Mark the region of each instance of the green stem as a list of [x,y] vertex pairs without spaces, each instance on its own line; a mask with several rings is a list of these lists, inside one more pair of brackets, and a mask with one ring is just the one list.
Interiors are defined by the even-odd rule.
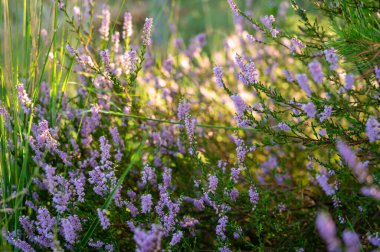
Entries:
[[[176,121],[172,121],[164,119],[158,119],[152,118],[136,115],[127,114],[119,112],[112,111],[108,111],[100,110],[99,113],[111,115],[127,117],[128,118],[138,119],[146,121],[152,121],[156,122],[172,124],[179,125],[185,125],[185,123],[184,122]],[[231,130],[254,131],[258,131],[257,129],[253,128],[234,127],[232,126],[213,125],[205,124],[197,124],[194,126],[204,128],[220,129]],[[89,113],[92,111],[88,110],[87,110],[83,112],[85,113]]]

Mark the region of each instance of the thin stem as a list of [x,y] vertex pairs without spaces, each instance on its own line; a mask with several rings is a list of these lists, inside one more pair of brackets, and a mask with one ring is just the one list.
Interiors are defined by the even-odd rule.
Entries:
[[[177,125],[185,125],[185,123],[184,122],[176,121],[172,121],[164,119],[159,119],[136,115],[127,114],[119,112],[112,111],[108,111],[100,110],[99,113],[118,116],[121,116],[129,118],[138,119],[146,121],[152,121],[156,122],[172,124]],[[217,129],[234,130],[250,131],[254,131],[258,132],[258,130],[254,128],[233,127],[233,126],[212,125],[208,124],[197,124],[195,125],[196,127],[207,128]],[[87,110],[83,112],[86,113],[90,113],[91,111],[92,110]]]

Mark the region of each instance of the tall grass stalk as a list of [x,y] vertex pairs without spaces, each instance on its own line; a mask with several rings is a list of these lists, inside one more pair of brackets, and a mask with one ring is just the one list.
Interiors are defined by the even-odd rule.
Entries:
[[[38,169],[31,162],[30,149],[28,140],[31,134],[32,124],[35,114],[34,106],[28,114],[24,113],[18,100],[17,85],[23,83],[28,94],[32,99],[33,104],[39,99],[41,83],[46,80],[51,81],[51,101],[49,106],[51,126],[55,125],[59,109],[61,108],[62,96],[66,89],[73,63],[69,64],[68,69],[63,68],[65,56],[64,50],[66,31],[60,28],[58,17],[58,7],[57,3],[52,6],[54,14],[50,17],[43,17],[44,2],[40,0],[32,1],[14,1],[2,0],[0,4],[3,35],[1,41],[0,90],[0,109],[5,109],[10,113],[8,118],[3,110],[0,114],[0,130],[1,138],[0,142],[1,154],[0,170],[2,197],[0,216],[0,224],[4,229],[17,231],[19,227],[18,219],[21,214],[26,189],[30,187],[34,176],[38,175]],[[47,46],[43,44],[41,33],[44,23],[49,18],[52,24],[51,28],[45,27],[52,36],[51,40]],[[9,246],[0,235],[0,247],[5,249]],[[48,59],[50,51],[53,55],[52,59]]]

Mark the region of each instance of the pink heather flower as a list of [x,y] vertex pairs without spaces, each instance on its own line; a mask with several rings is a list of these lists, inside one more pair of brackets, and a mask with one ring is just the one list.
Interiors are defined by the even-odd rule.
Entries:
[[353,150],[346,144],[342,141],[338,141],[337,144],[337,148],[340,154],[343,159],[351,169],[353,169],[356,175],[356,176],[361,183],[365,181],[368,175],[368,171],[367,167],[360,162],[357,162],[356,154],[354,150]]
[[236,55],[235,58],[237,64],[241,70],[241,73],[239,73],[239,79],[246,85],[247,85],[258,82],[259,80],[259,73],[257,69],[256,68],[255,63],[251,60],[250,59],[248,63],[244,63],[242,57],[238,55]]
[[248,108],[248,106],[241,97],[237,94],[230,96],[235,106],[237,112],[239,116],[243,116],[244,115],[244,111]]
[[128,74],[133,73],[136,71],[136,67],[138,62],[137,54],[136,51],[131,49],[131,50],[126,53],[123,55],[123,59],[125,64],[125,68],[124,69],[127,75]]
[[101,154],[101,162],[102,164],[106,164],[107,162],[111,157],[110,152],[111,146],[108,141],[104,136],[103,136],[99,138]]
[[238,66],[239,66],[242,71],[246,70],[245,69],[245,65],[243,61],[241,56],[237,54],[236,53],[235,58],[236,62]]
[[72,215],[74,216],[69,216],[66,218],[62,218],[61,221],[62,232],[65,239],[68,243],[73,244],[77,241],[78,233],[82,231],[82,226],[80,222],[80,220],[77,215]]
[[184,101],[181,101],[178,106],[178,114],[177,112],[178,119],[182,121],[185,120],[186,115],[188,115],[190,110],[190,104]]
[[374,185],[370,186],[371,187],[366,186],[361,188],[361,193],[366,196],[371,197],[377,200],[380,200],[380,191],[378,187]]
[[280,205],[279,203],[277,207],[279,210],[279,212],[283,212],[286,211],[286,205],[284,203],[280,203]]
[[72,174],[70,174],[70,181],[73,185],[75,187],[76,193],[78,197],[78,201],[80,202],[84,202],[85,190],[85,188],[86,178],[83,173],[80,173],[79,176],[75,176],[72,172]]
[[366,123],[366,135],[367,135],[370,142],[371,143],[375,142],[378,139],[380,139],[379,131],[379,127],[380,125],[378,121],[377,121],[375,117],[371,116],[370,116]]
[[90,176],[88,180],[90,183],[94,185],[93,189],[96,194],[103,196],[110,191],[115,186],[117,179],[114,171],[111,166],[113,163],[109,160],[111,157],[110,152],[111,146],[106,138],[103,136],[99,138],[100,143],[101,157],[100,165],[96,163],[92,165],[95,168],[89,172]]
[[[38,125],[38,134],[36,137],[37,143],[36,143],[38,148],[45,148],[56,152],[59,145],[59,142],[53,138],[50,128],[49,130],[48,122],[45,120],[41,120]],[[35,150],[37,149],[35,148],[34,148]]]
[[255,43],[256,41],[255,37],[250,34],[247,34],[246,36],[248,40],[252,43]]
[[225,172],[227,164],[227,162],[223,160],[219,160],[218,163],[218,168],[219,168],[224,172]]
[[110,126],[109,129],[112,139],[114,146],[120,147],[124,147],[124,141],[122,140],[118,131],[118,129],[115,125],[115,127]]
[[223,68],[219,66],[215,66],[213,70],[216,83],[218,87],[223,87]]
[[229,4],[231,9],[234,13],[235,15],[239,15],[239,10],[234,0],[227,0],[228,4]]
[[290,49],[291,53],[298,52],[302,51],[300,50],[306,47],[305,46],[299,39],[298,39],[294,37],[291,40],[291,44]]
[[105,4],[103,4],[102,11],[102,21],[100,29],[99,27],[99,32],[103,40],[108,40],[109,36],[110,20],[110,14],[111,16],[108,6]]
[[78,56],[77,59],[80,65],[85,68],[90,68],[90,71],[94,66],[94,64],[90,56],[83,54],[82,54]]
[[262,169],[263,169],[265,173],[267,173],[271,170],[272,170],[278,166],[278,161],[276,157],[271,155],[266,162],[264,162],[260,165]]
[[107,228],[110,226],[110,222],[107,216],[106,215],[106,210],[104,209],[99,209],[98,207],[97,211],[101,226],[102,226],[103,230],[109,229]]
[[332,106],[326,106],[325,105],[324,110],[320,115],[320,122],[322,122],[329,118],[331,116],[332,112]]
[[134,191],[130,190],[129,191],[128,189],[127,194],[131,201],[135,201],[133,200],[135,199],[137,195]]
[[271,28],[270,31],[273,38],[276,38],[278,36],[276,35],[280,33],[280,31],[274,28]]
[[94,6],[94,0],[85,0],[85,16],[88,17],[90,16],[91,7],[92,9]]
[[274,16],[272,15],[268,16],[267,14],[266,16],[260,17],[260,20],[263,25],[269,30],[273,29],[272,28],[272,25],[275,20]]
[[24,241],[20,239],[16,236],[14,232],[7,232],[5,228],[2,229],[2,234],[5,239],[16,248],[20,249],[21,251],[28,252],[35,252],[35,251],[31,245]]
[[173,69],[174,61],[173,57],[170,54],[168,58],[169,59],[166,59],[163,63],[163,68],[169,73],[171,73],[172,69]]
[[32,106],[32,102],[28,96],[24,88],[24,84],[20,83],[17,87],[18,95],[18,100],[20,104],[21,104],[23,109],[25,113],[29,113],[30,109]]
[[329,214],[324,212],[319,212],[316,219],[316,223],[317,231],[318,229],[320,235],[325,242],[329,251],[334,251],[338,248],[339,244],[339,241],[336,236],[336,228],[335,224],[333,220]]
[[256,188],[251,186],[249,190],[249,195],[250,201],[253,205],[253,209],[255,209],[258,203],[259,199],[259,195]]
[[185,228],[189,228],[194,227],[194,226],[199,224],[199,221],[197,219],[190,217],[185,217],[184,216],[183,221],[180,222],[180,225]]
[[126,208],[128,208],[130,212],[133,217],[136,217],[139,212],[138,208],[132,203],[130,202],[126,202],[128,203],[125,203]]
[[189,141],[192,143],[193,139],[194,141],[194,136],[196,125],[196,119],[191,117],[190,115],[186,115],[185,118],[185,127],[187,136]]
[[111,72],[110,63],[110,57],[108,49],[104,49],[106,50],[100,51],[100,55],[105,69],[109,72]]
[[241,227],[239,226],[235,228],[235,232],[233,234],[234,239],[240,239],[238,238],[242,237],[243,233],[243,231]]
[[354,167],[356,164],[356,155],[354,151],[347,145],[342,141],[338,141],[337,143],[337,147],[340,154],[348,165],[351,167]]
[[63,0],[52,0],[53,3],[57,2],[58,8],[62,10],[65,6]]
[[286,14],[287,9],[291,6],[290,5],[289,2],[285,1],[282,1],[279,7],[279,9],[277,15],[281,17],[281,16],[285,16]]
[[287,124],[283,123],[279,123],[277,126],[282,130],[287,131],[291,130],[291,129]]
[[229,196],[232,201],[236,201],[236,199],[237,199],[239,195],[239,191],[235,188],[233,188],[230,193]]
[[43,207],[38,209],[37,220],[34,224],[37,232],[41,236],[41,244],[45,244],[45,247],[48,247],[52,245],[52,243],[54,228],[57,223],[56,218],[51,216],[49,211],[47,208]]
[[228,223],[228,217],[226,216],[224,216],[220,218],[219,217],[218,224],[216,227],[216,234],[223,240],[227,239],[226,238],[226,236],[224,232],[226,231],[227,221]]
[[334,188],[328,183],[328,178],[323,174],[319,174],[315,176],[318,183],[324,191],[325,191],[326,195],[330,196],[336,193],[335,192]]
[[297,81],[299,85],[309,98],[310,97],[312,93],[312,89],[311,91],[307,76],[306,74],[297,74],[296,77]]
[[145,194],[147,195],[142,195],[141,198],[141,203],[142,213],[148,213],[150,212],[153,205],[152,199],[152,195],[150,194]]
[[153,169],[148,165],[144,165],[144,168],[142,172],[142,181],[144,185],[148,182],[149,182],[153,185],[157,184],[156,183],[156,175]]
[[352,74],[346,74],[345,79],[345,89],[348,90],[352,90],[354,85],[355,79],[354,75]]
[[325,136],[327,134],[327,130],[326,129],[323,129],[319,130],[318,134],[322,136]]
[[163,184],[167,189],[171,184],[172,178],[171,171],[172,173],[172,169],[168,168],[164,168],[164,173],[162,174],[163,180]]
[[72,56],[76,56],[74,55],[78,54],[77,50],[76,50],[73,48],[68,44],[66,45],[66,49],[71,55]]
[[174,233],[172,237],[172,239],[170,243],[170,246],[173,246],[179,243],[181,240],[183,236],[183,232],[181,231],[177,231],[179,232]]
[[112,50],[113,52],[118,53],[120,49],[120,36],[119,32],[116,31],[112,37],[112,41],[113,45]]
[[314,118],[316,114],[316,110],[315,105],[311,102],[308,103],[303,105],[302,104],[302,108],[307,115],[308,117],[313,118]]
[[136,228],[133,222],[134,221],[127,221],[126,223],[130,230],[134,232]]
[[231,252],[231,251],[227,246],[223,246],[223,247],[218,248],[219,252]]
[[48,33],[46,29],[42,28],[44,29],[41,29],[41,33],[40,31],[42,39],[47,46],[48,41],[47,40]]
[[249,63],[245,65],[245,69],[244,73],[246,80],[250,83],[254,83],[258,82],[259,77],[259,73],[257,69],[256,68],[255,63],[253,61],[249,61]]
[[122,35],[123,39],[129,38],[131,37],[133,33],[132,22],[132,16],[130,12],[125,12],[124,15],[123,31]]
[[367,239],[373,246],[380,247],[380,236],[379,238],[377,234],[375,235],[369,235],[367,238]]
[[378,66],[376,65],[374,69],[375,73],[375,77],[378,83],[380,83],[380,70]]
[[199,210],[201,211],[202,210],[206,207],[204,205],[204,201],[203,199],[199,199],[198,201],[198,199],[194,199],[193,203],[194,207],[195,207]]
[[143,34],[142,36],[143,44],[148,47],[151,45],[151,34],[153,23],[153,19],[151,18],[146,18],[145,21],[143,29]]
[[193,183],[194,181],[194,186],[197,188],[199,188],[201,181],[199,180],[194,180]]
[[330,69],[332,70],[336,70],[338,67],[338,57],[334,48],[332,48],[324,50],[325,57],[327,61],[330,65]]
[[232,181],[233,179],[234,183],[237,183],[238,180],[240,175],[240,169],[238,168],[231,168],[231,176],[230,174]]
[[233,235],[234,239],[239,239],[240,238],[240,234],[238,232],[234,232]]
[[250,59],[248,63],[244,63],[242,57],[237,54],[236,53],[235,58],[236,62],[240,69],[241,69],[241,73],[239,73],[239,79],[245,84],[243,85],[247,85],[258,82],[259,80],[259,72],[256,68],[255,63],[251,60]]
[[291,83],[295,81],[295,79],[291,72],[287,70],[284,70],[282,71],[286,79],[289,83]]
[[199,34],[195,36],[195,37],[191,39],[191,43],[190,43],[188,51],[186,53],[188,56],[192,57],[197,54],[199,54],[199,53],[202,49],[207,43],[206,36],[206,34],[202,33]]
[[343,233],[342,237],[346,248],[345,251],[348,252],[357,252],[361,250],[361,245],[359,236],[353,231],[345,230]]
[[109,252],[113,252],[114,250],[114,246],[111,244],[106,244],[104,247],[105,251]]
[[218,178],[214,175],[210,175],[208,181],[209,179],[209,185],[208,187],[210,192],[215,193],[217,188],[218,182]]
[[103,247],[104,243],[105,242],[99,241],[99,240],[95,242],[92,238],[91,238],[88,243],[89,246],[95,248],[99,248]]
[[145,231],[138,228],[133,229],[134,235],[133,237],[136,243],[137,247],[136,252],[143,252],[160,251],[161,249],[161,241],[163,234],[163,233],[158,225],[152,224],[151,229],[152,230]]
[[252,146],[250,147],[246,146],[243,140],[239,138],[235,138],[234,140],[237,147],[236,148],[237,155],[238,161],[239,164],[243,164],[246,156],[247,154],[248,153],[255,150],[256,148],[256,146]]
[[320,64],[318,60],[314,60],[308,64],[308,67],[310,72],[312,76],[314,81],[318,84],[321,84],[323,81],[325,76],[322,69],[322,65]]

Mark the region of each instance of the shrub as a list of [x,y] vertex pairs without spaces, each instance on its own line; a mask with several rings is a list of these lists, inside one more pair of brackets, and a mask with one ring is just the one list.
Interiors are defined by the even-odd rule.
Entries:
[[[52,34],[40,29],[39,35],[31,34],[33,22],[27,19],[38,6],[25,2],[24,42],[23,62],[14,61],[14,56],[4,60],[1,70],[1,182],[3,247],[26,251],[45,250],[155,251],[162,250],[210,250],[229,251],[242,250],[351,251],[370,250],[380,246],[378,214],[380,194],[379,183],[379,91],[378,46],[379,42],[378,3],[374,1],[313,1],[303,5],[291,0],[292,12],[288,1],[281,2],[270,15],[255,17],[247,0],[246,10],[232,0],[228,0],[236,26],[232,34],[226,34],[225,47],[221,52],[211,48],[211,56],[203,51],[207,43],[207,35],[199,34],[186,46],[173,28],[171,36],[176,40],[171,53],[162,58],[151,37],[152,29],[160,30],[152,18],[146,18],[142,29],[135,30],[130,12],[113,17],[108,6],[104,4],[97,14],[93,0],[85,0],[85,9],[59,1],[54,1]],[[18,36],[5,29],[8,35],[5,48]],[[9,8],[4,1],[4,20],[10,21]],[[37,55],[29,55],[36,40],[35,35],[38,39]],[[102,16],[99,26],[94,25],[96,15]],[[76,39],[66,44],[68,33]],[[67,22],[58,30],[61,17]]]

